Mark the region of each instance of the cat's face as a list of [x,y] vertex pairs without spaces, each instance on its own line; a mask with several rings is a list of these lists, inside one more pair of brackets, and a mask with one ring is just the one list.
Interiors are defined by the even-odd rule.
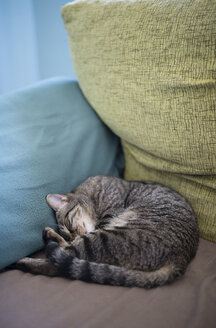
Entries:
[[81,203],[74,194],[70,193],[65,195],[55,194],[49,194],[45,197],[48,204],[56,213],[56,217],[59,229],[61,234],[68,239],[73,239],[75,235],[82,235],[91,232],[95,230],[95,223],[94,216],[93,212],[88,204]]

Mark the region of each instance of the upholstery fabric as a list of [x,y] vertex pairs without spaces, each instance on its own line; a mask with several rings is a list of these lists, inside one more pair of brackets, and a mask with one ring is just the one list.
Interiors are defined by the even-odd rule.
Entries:
[[216,316],[215,306],[216,302],[216,244],[205,240],[201,240],[196,256],[181,279],[169,285],[149,290],[145,290],[141,288],[132,288],[100,285],[68,280],[64,278],[40,276],[36,276],[16,270],[0,273],[0,288],[1,292],[0,305],[0,328],[63,328],[67,327],[74,328],[145,328],[215,328]]
[[77,83],[68,79],[60,78],[45,81],[20,91],[14,92],[0,97],[0,210],[0,269],[9,264],[42,248],[42,229],[48,226],[55,228],[56,224],[54,214],[46,203],[45,196],[49,193],[65,193],[69,192],[88,177],[99,174],[121,176],[122,157],[119,147],[119,140],[101,121],[85,99]]
[[106,124],[121,138],[124,150],[126,163],[125,178],[131,180],[150,180],[162,183],[178,191],[189,200],[198,218],[200,231],[202,237],[216,242],[216,73],[216,2],[212,0],[170,0],[166,1],[152,0],[78,0],[63,7],[62,12],[65,26],[68,32],[72,59],[81,88],[89,102]]

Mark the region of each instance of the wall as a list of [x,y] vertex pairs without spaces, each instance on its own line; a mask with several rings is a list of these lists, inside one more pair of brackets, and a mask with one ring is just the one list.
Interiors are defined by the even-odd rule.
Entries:
[[64,28],[63,22],[60,11],[62,6],[68,1],[66,0],[33,0],[33,4],[36,26],[37,45],[38,49],[39,73],[41,78],[51,77],[55,75],[74,76],[75,75],[73,70],[71,61],[70,56],[66,30]]
[[60,13],[61,7],[68,1],[64,0],[0,0],[0,93],[9,92],[16,89],[24,87],[37,81],[55,76],[67,76],[76,79],[69,53],[69,48],[67,40],[67,36]]

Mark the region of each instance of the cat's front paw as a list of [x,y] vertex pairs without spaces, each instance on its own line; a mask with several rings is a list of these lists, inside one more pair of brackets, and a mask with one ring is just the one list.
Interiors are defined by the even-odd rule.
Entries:
[[49,240],[54,239],[56,241],[57,241],[53,233],[54,231],[52,228],[48,227],[47,227],[43,230],[42,235],[43,239],[46,244]]
[[64,257],[67,252],[66,247],[70,245],[57,233],[52,229],[48,227],[46,227],[43,232],[43,237],[45,244],[45,251],[47,259],[55,266],[58,267],[60,260],[61,262],[62,257]]
[[70,246],[69,245],[62,236],[61,236],[57,233],[51,228],[50,227],[46,227],[43,231],[42,236],[45,243],[46,244],[50,242],[51,241],[58,243],[59,245],[60,246],[64,248],[68,246]]

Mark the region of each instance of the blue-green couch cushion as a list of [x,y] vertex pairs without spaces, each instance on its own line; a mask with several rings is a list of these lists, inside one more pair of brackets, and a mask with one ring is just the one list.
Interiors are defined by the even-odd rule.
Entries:
[[0,96],[0,223],[0,268],[3,268],[19,259],[32,253],[42,248],[42,229],[46,226],[55,227],[56,221],[53,213],[44,200],[47,193],[67,193],[89,176],[100,174],[117,176],[121,175],[123,161],[118,138],[103,124],[83,96],[77,83],[71,80],[58,78],[45,81],[23,90]]

